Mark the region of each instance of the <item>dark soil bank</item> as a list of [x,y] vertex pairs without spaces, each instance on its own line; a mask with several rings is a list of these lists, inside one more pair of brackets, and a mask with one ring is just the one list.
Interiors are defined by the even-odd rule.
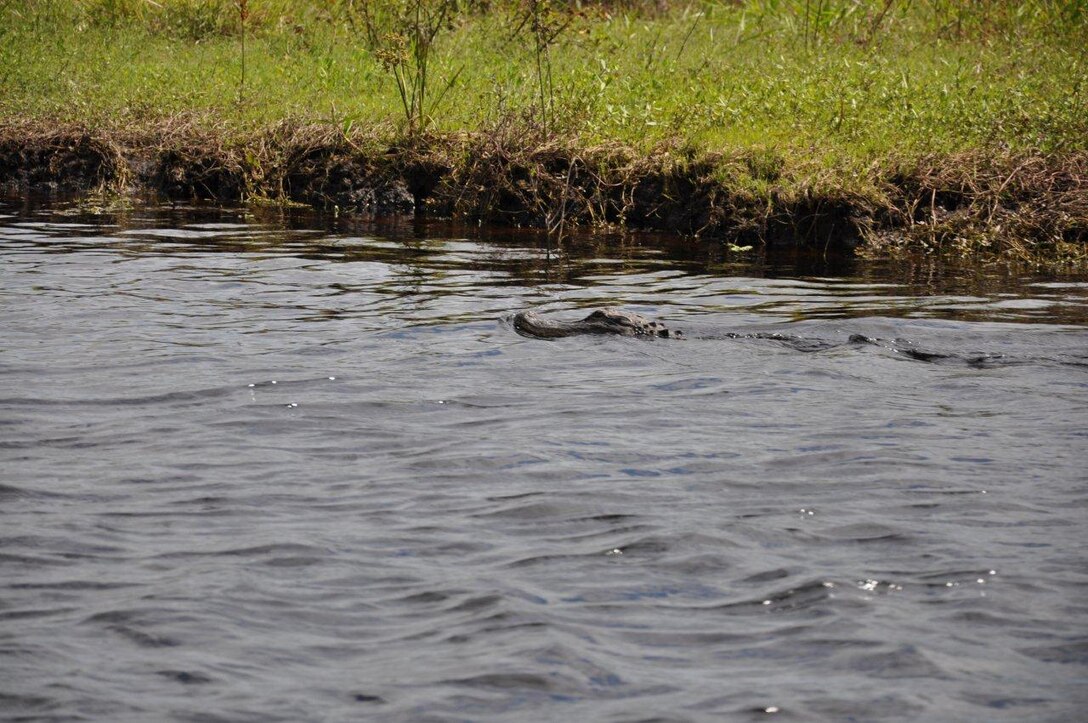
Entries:
[[486,133],[422,136],[391,142],[361,133],[346,135],[335,127],[283,123],[270,129],[242,135],[183,121],[169,121],[139,130],[113,130],[35,123],[0,125],[0,183],[21,190],[104,190],[123,193],[155,192],[173,199],[199,199],[231,203],[257,198],[295,202],[360,215],[411,214],[536,227],[558,232],[573,226],[633,228],[676,232],[738,243],[798,244],[886,252],[917,250],[986,255],[1048,265],[1083,262],[1088,251],[1088,154],[977,153],[887,161],[852,185],[789,166],[784,159],[754,153],[710,154],[669,147],[644,155],[619,145],[583,146],[575,139],[554,138],[508,124]]

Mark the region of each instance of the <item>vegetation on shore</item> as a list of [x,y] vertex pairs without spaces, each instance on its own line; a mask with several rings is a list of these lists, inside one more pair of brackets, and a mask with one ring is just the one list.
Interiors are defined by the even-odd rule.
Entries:
[[974,0],[752,0],[748,2],[579,2],[575,0],[157,0],[0,0],[0,181],[144,186],[168,193],[231,200],[269,197],[372,213],[412,211],[563,229],[567,224],[624,225],[713,235],[738,244],[785,239],[817,244],[861,243],[870,253],[922,250],[1054,264],[1085,261],[1088,249],[1088,5],[1081,0]]

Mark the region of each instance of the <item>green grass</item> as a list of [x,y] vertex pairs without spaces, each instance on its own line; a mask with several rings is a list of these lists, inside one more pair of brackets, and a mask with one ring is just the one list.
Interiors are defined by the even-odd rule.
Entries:
[[[877,159],[996,147],[1066,153],[1088,148],[1088,6],[1072,0],[1019,3],[924,0],[891,2],[850,0],[763,1],[740,4],[676,2],[663,14],[587,5],[551,45],[553,128],[588,144],[615,141],[643,150],[666,142],[700,150],[750,149],[816,165],[863,165]],[[395,83],[368,46],[353,3],[298,3],[252,0],[247,30],[245,87],[240,88],[241,28],[236,4],[227,0],[7,0],[0,0],[0,117],[63,120],[106,125],[150,121],[184,113],[206,114],[231,128],[246,129],[290,118],[395,129],[406,124]],[[539,86],[532,39],[524,28],[517,33],[519,4],[493,1],[485,13],[465,3],[437,38],[431,63],[432,89],[457,79],[426,121],[434,131],[474,131],[505,117],[539,114]]]

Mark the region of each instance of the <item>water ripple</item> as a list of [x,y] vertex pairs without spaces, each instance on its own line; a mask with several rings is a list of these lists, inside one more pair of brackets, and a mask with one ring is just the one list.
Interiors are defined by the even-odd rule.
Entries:
[[[0,622],[0,707],[12,718],[43,720],[295,721],[300,720],[1075,720],[1082,709],[1086,654],[1084,449],[1088,424],[1088,281],[962,270],[767,256],[742,265],[715,246],[574,239],[557,248],[545,238],[512,231],[486,238],[448,228],[444,234],[259,210],[138,208],[98,217],[67,206],[29,207],[0,217],[3,337],[0,347]],[[548,343],[517,335],[508,318],[525,307],[573,320],[606,303],[661,317],[687,340],[568,338]]]

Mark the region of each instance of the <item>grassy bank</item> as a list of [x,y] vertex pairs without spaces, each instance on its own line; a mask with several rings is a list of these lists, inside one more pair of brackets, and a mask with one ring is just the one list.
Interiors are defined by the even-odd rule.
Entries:
[[[0,178],[24,183],[74,180],[149,186],[177,195],[284,198],[366,212],[419,211],[560,228],[568,223],[623,224],[713,235],[740,243],[791,239],[811,243],[863,243],[870,252],[907,248],[1055,263],[1084,258],[1088,236],[1088,5],[1080,0],[960,3],[949,0],[811,0],[747,2],[591,3],[496,0],[400,0],[317,2],[201,0],[0,0]],[[87,152],[103,161],[59,157]]]

